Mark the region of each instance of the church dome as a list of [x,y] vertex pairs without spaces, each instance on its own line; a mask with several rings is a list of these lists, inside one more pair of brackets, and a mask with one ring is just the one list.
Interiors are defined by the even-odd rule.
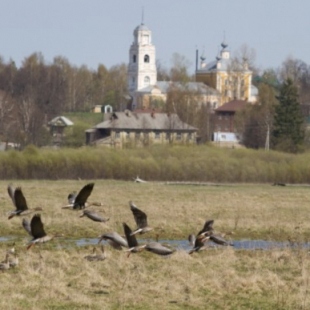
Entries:
[[135,28],[134,33],[136,33],[140,31],[149,31],[149,28],[143,24],[141,24]]

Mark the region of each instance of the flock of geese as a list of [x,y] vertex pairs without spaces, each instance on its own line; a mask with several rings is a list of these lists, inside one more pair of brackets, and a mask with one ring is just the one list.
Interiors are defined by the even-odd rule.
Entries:
[[[115,231],[102,234],[99,238],[98,244],[105,240],[112,248],[119,250],[125,249],[129,256],[132,253],[137,253],[145,250],[155,254],[167,256],[176,251],[158,242],[158,240],[145,243],[140,245],[135,235],[147,233],[154,229],[148,225],[146,213],[141,210],[130,200],[129,205],[135,220],[137,227],[133,231],[124,221],[123,226],[124,237]],[[27,245],[27,251],[36,244],[47,242],[60,235],[52,235],[46,233],[40,215],[37,211],[42,211],[42,208],[29,208],[21,187],[14,187],[11,183],[7,189],[15,209],[9,213],[8,220],[16,216],[23,216],[35,213],[32,217],[30,222],[24,217],[22,221],[22,226],[32,238]],[[96,222],[107,222],[110,218],[104,218],[88,208],[95,205],[100,206],[102,203],[90,203],[87,201],[92,192],[94,187],[94,183],[88,183],[78,192],[73,192],[68,195],[68,204],[62,209],[82,210],[80,217],[86,217]],[[206,249],[206,241],[210,240],[217,244],[225,246],[232,246],[233,244],[224,239],[224,235],[215,234],[213,228],[214,220],[207,220],[201,230],[196,234],[190,234],[188,240],[192,248],[188,253],[190,254]],[[5,258],[0,264],[0,270],[5,270],[18,265],[18,257],[13,247],[6,252]],[[97,261],[104,260],[106,257],[103,244],[100,248],[100,253],[97,252],[97,248],[94,248],[93,253],[84,257],[86,259],[90,261]]]

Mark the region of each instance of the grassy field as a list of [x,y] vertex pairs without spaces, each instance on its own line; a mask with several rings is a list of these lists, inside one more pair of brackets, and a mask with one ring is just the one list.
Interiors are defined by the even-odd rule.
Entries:
[[63,237],[26,251],[26,245],[29,239],[21,224],[21,218],[7,219],[7,213],[14,208],[6,191],[8,182],[0,181],[1,216],[0,237],[14,236],[15,240],[0,243],[0,256],[5,256],[5,252],[14,241],[20,260],[20,266],[1,273],[0,304],[1,309],[310,309],[309,293],[310,267],[308,250],[301,247],[265,250],[237,250],[231,247],[215,248],[189,255],[184,251],[178,251],[166,259],[147,252],[133,254],[128,258],[126,253],[114,250],[106,246],[107,260],[99,262],[88,262],[83,258],[93,250],[91,246],[78,247],[68,240],[83,238],[96,238],[104,232],[116,231],[122,234],[122,221],[135,228],[134,220],[128,205],[128,200],[133,200],[137,206],[148,214],[149,223],[155,230],[142,238],[154,239],[157,233],[160,239],[186,240],[189,233],[197,233],[207,219],[214,219],[214,229],[219,232],[232,232],[231,240],[252,239],[290,241],[298,244],[308,241],[310,234],[309,206],[310,188],[306,186],[279,186],[242,184],[215,186],[168,185],[161,183],[138,184],[133,182],[96,180],[90,201],[102,202],[104,206],[91,208],[111,219],[107,224],[93,222],[86,218],[79,218],[80,212],[61,209],[67,202],[66,198],[69,192],[80,189],[89,180],[77,181],[11,181],[16,186],[21,186],[30,207],[43,207],[42,217],[47,233],[63,233]]

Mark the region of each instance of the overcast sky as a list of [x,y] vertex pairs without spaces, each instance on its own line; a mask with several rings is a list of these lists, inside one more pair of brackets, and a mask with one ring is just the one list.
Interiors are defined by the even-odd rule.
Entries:
[[233,55],[244,44],[256,52],[255,65],[262,69],[271,67],[276,69],[289,55],[310,64],[310,0],[193,0],[45,0],[2,0],[0,17],[0,54],[7,63],[11,58],[19,67],[23,60],[35,52],[41,52],[46,62],[51,63],[55,56],[63,56],[74,66],[86,65],[92,69],[96,69],[100,63],[107,67],[128,62],[129,48],[133,40],[133,29],[142,22],[142,10],[144,6],[144,23],[152,32],[153,43],[156,47],[157,58],[163,66],[170,68],[173,53],[178,53],[186,57],[191,63],[191,74],[194,69],[196,47],[201,51],[204,47],[207,62],[214,60],[224,36]]

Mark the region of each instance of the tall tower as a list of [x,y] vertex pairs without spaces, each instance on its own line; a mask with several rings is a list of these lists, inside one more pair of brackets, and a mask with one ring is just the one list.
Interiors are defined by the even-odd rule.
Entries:
[[133,98],[133,103],[135,106],[135,92],[144,88],[150,85],[155,85],[157,81],[156,58],[155,51],[155,47],[152,43],[151,39],[151,32],[142,22],[141,25],[137,26],[134,31],[134,40],[130,48],[129,53],[128,78],[128,89],[130,94]]

